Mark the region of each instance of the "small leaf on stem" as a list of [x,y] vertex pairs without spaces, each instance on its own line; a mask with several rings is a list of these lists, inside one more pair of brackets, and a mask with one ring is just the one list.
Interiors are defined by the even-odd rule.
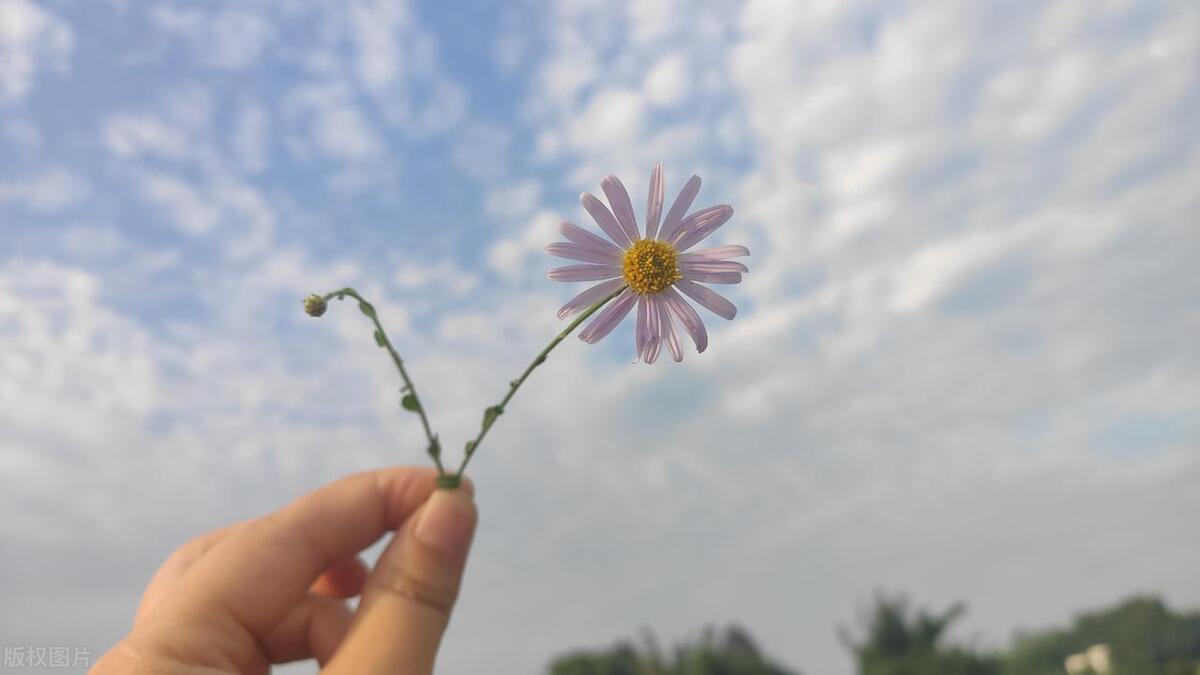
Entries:
[[490,427],[494,422],[496,418],[504,412],[503,408],[497,405],[486,408],[484,412],[482,426],[485,428]]
[[360,310],[367,316],[374,319],[376,315],[374,309],[372,305],[366,302],[360,302],[359,305]]
[[468,441],[465,446],[465,454],[469,458],[474,451],[475,445],[475,441]]
[[436,460],[440,457],[440,443],[438,437],[435,435],[427,451],[430,456]]
[[404,409],[415,412],[420,412],[420,406],[415,396],[411,394],[406,394],[401,400],[401,404]]
[[377,329],[374,333],[374,337],[377,344],[381,348],[386,346],[386,340],[382,332]]

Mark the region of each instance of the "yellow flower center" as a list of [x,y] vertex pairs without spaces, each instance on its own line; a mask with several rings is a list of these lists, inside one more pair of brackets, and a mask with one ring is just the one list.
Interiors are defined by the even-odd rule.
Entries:
[[633,244],[623,255],[623,276],[630,289],[639,294],[652,294],[660,292],[683,277],[677,268],[677,251],[672,245],[664,241],[641,239]]

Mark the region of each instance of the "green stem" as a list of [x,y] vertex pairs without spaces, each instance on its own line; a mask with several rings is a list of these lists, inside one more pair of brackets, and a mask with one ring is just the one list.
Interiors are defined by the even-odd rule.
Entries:
[[466,466],[491,427],[520,387],[535,368],[542,364],[552,350],[584,321],[627,288],[623,285],[621,288],[599,301],[583,312],[562,331],[536,356],[519,377],[511,382],[508,392],[498,404],[487,409],[481,429],[475,439],[467,444],[464,457],[456,473],[446,478],[460,479]]
[[421,403],[414,384],[407,372],[401,358],[393,346],[377,316],[373,306],[361,296],[352,288],[347,287],[327,294],[323,298],[326,302],[335,297],[349,296],[355,298],[360,304],[360,308],[373,322],[377,331],[377,343],[387,350],[405,384],[405,392],[410,395],[415,403],[415,410],[418,414],[424,431],[429,443],[429,453],[434,460],[439,472],[439,479],[448,475],[440,459],[440,445],[430,426],[424,407]]

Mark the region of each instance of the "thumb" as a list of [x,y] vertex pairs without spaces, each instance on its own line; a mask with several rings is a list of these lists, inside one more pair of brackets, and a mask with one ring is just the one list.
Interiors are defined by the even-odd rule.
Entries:
[[367,581],[355,621],[333,659],[322,672],[328,674],[369,675],[387,673],[426,675],[432,672],[437,650],[456,599],[477,519],[472,486],[465,481],[459,489],[437,489],[418,512],[406,520],[381,556]]

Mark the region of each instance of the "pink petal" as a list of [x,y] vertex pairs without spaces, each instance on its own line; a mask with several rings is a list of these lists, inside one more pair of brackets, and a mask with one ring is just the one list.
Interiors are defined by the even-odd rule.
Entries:
[[602,282],[587,289],[578,294],[564,305],[557,313],[558,319],[563,319],[585,308],[589,307],[620,288],[624,283],[623,279],[618,278]]
[[704,257],[698,258],[683,258],[681,257],[678,262],[678,267],[680,271],[685,273],[690,271],[703,272],[729,272],[748,273],[749,271],[745,265],[739,262],[728,260],[718,260]]
[[580,197],[581,203],[599,226],[620,248],[624,249],[632,245],[632,240],[628,237],[607,206],[597,198],[589,193],[582,193]]
[[637,242],[641,237],[637,228],[636,218],[630,198],[626,189],[618,178],[612,174],[604,178],[601,183],[602,188],[622,229],[631,242]]
[[651,337],[649,321],[649,306],[645,295],[639,295],[637,303],[637,313],[635,325],[635,349],[638,359],[643,360]]
[[684,253],[679,256],[680,260],[684,260],[693,257],[704,257],[719,260],[725,260],[729,258],[747,256],[751,254],[745,246],[737,245],[724,245],[717,247],[695,251],[690,253]]
[[659,318],[662,329],[663,340],[666,344],[674,362],[682,362],[683,355],[678,338],[674,330],[667,301],[661,294],[654,296],[654,303],[659,314]]
[[661,317],[656,304],[654,295],[641,295],[638,300],[638,312],[635,342],[635,349],[639,359],[648,364],[653,363],[656,359],[661,350],[662,337],[661,332]]
[[736,272],[715,272],[693,271],[681,271],[683,279],[695,282],[723,284],[736,284],[741,283],[742,275]]
[[654,167],[650,180],[646,214],[646,239],[654,239],[659,224],[664,198],[664,182],[661,163],[657,162]]
[[736,314],[736,307],[729,301],[707,287],[701,286],[686,279],[681,279],[674,284],[682,292],[710,311],[728,320],[732,320]]
[[583,264],[579,265],[572,265],[551,269],[547,275],[549,279],[557,281],[568,282],[604,280],[620,276],[622,272],[620,265],[602,265]]
[[661,351],[662,337],[661,317],[653,300],[654,296],[642,296],[645,300],[647,308],[648,329],[649,339],[645,346],[645,351],[642,357],[644,362],[648,364],[654,363]]
[[711,234],[730,219],[733,213],[733,208],[728,205],[717,205],[697,212],[688,216],[681,225],[674,244],[678,250],[683,251],[691,247]]
[[560,225],[560,230],[564,237],[573,242],[582,245],[610,249],[618,255],[622,254],[622,249],[613,244],[612,242],[568,222],[562,222]]
[[618,251],[564,242],[556,242],[546,246],[545,249],[548,254],[558,257],[593,263],[609,265],[617,265],[621,263],[621,255]]
[[666,288],[661,295],[666,305],[679,320],[692,338],[698,353],[703,353],[707,347],[708,341],[706,329],[702,320],[692,306],[685,300],[672,288]]
[[666,217],[659,235],[659,240],[670,241],[678,234],[678,230],[683,219],[698,193],[702,181],[699,176],[693,175],[682,188]]
[[638,296],[631,289],[626,289],[597,314],[584,330],[579,333],[579,338],[586,343],[593,344],[600,340],[613,330],[628,313],[633,306]]

